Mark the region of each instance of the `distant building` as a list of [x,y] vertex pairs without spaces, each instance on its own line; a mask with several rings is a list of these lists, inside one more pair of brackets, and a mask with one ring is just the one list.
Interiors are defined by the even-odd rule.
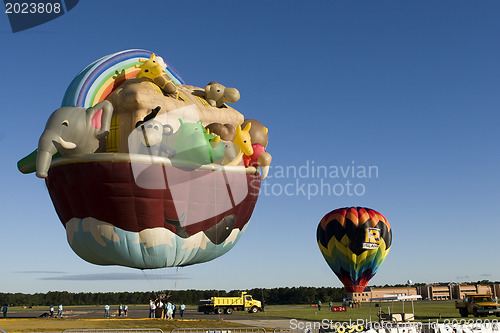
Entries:
[[464,298],[465,294],[470,293],[488,293],[493,295],[493,297],[499,297],[500,295],[500,286],[499,284],[487,285],[457,285],[459,284],[455,285],[455,291],[456,297],[454,298],[460,299]]
[[[454,297],[453,290],[454,284],[434,284],[432,285],[420,286],[419,288],[422,299],[427,300],[449,300],[458,297]],[[474,289],[475,291],[475,286]]]
[[378,298],[390,296],[401,296],[418,295],[417,287],[384,287],[383,288],[367,287],[364,292],[360,293],[353,293],[352,297],[355,302],[369,302],[371,298]]
[[448,284],[437,284],[422,286],[420,288],[420,293],[423,299],[435,300],[439,300],[460,299],[464,298],[465,294],[472,293],[487,293],[492,294],[495,298],[500,294],[498,293],[500,285],[497,284],[493,285],[469,285],[461,284],[452,283]]
[[369,302],[371,298],[378,298],[390,296],[400,296],[421,295],[423,300],[441,300],[462,299],[466,293],[487,293],[492,294],[494,298],[500,298],[500,284],[484,285],[470,285],[454,283],[441,283],[439,284],[431,284],[423,286],[391,287],[368,287],[361,293],[353,293],[351,297],[356,302]]

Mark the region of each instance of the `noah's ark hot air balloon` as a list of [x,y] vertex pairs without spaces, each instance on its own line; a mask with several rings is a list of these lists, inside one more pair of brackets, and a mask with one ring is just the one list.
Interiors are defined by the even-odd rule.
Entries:
[[392,238],[391,227],[383,215],[372,209],[360,207],[347,207],[334,210],[322,217],[317,229],[317,240],[320,250],[331,269],[344,285],[347,293],[362,292],[369,281],[375,274],[385,259],[390,249]]
[[[235,88],[227,88],[216,82],[210,82],[205,89],[186,85],[177,72],[152,52],[135,49],[108,55],[90,64],[75,77],[67,89],[61,107],[52,113],[40,138],[37,150],[18,162],[18,169],[24,173],[36,172],[37,176],[44,179],[57,214],[66,230],[68,242],[75,253],[88,262],[100,265],[117,265],[143,269],[190,265],[214,259],[233,248],[248,224],[258,197],[261,180],[267,173],[271,159],[266,150],[268,129],[255,120],[247,119],[227,103],[235,103],[241,97]],[[244,165],[243,156],[254,161],[251,165]]]

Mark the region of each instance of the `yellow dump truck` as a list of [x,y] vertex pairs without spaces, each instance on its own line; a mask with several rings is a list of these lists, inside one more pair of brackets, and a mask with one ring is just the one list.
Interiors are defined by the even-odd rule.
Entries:
[[463,317],[468,317],[469,314],[473,314],[474,317],[485,316],[494,314],[498,317],[500,317],[500,305],[493,300],[491,294],[483,294],[476,293],[472,294],[466,294],[463,300],[455,300],[455,308],[459,310],[460,315]]
[[247,311],[251,313],[255,313],[262,310],[261,302],[252,298],[252,295],[247,294],[247,292],[242,292],[240,297],[212,297],[206,300],[200,300],[198,306],[198,312],[203,312],[206,314],[212,313],[219,314],[224,314],[222,313],[230,314],[234,311]]

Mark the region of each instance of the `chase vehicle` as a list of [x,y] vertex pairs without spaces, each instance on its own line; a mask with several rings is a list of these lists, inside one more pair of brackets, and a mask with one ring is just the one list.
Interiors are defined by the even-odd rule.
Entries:
[[239,297],[212,297],[207,300],[200,300],[198,307],[198,312],[221,314],[225,313],[230,314],[234,311],[247,311],[251,313],[256,313],[259,311],[263,311],[262,307],[261,302],[252,298],[252,295],[247,294],[247,292],[242,292]]
[[476,293],[472,294],[466,294],[463,300],[459,300],[455,301],[455,308],[459,310],[461,317],[468,317],[469,314],[473,314],[474,317],[485,316],[494,314],[498,317],[500,317],[500,305],[493,300],[491,294],[483,294]]

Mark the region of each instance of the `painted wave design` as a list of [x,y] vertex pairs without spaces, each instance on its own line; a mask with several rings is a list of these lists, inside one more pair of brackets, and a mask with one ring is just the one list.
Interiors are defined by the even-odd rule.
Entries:
[[224,254],[233,248],[246,228],[247,224],[241,229],[235,227],[221,244],[214,244],[203,231],[197,233],[186,238],[182,238],[166,228],[159,227],[147,229],[137,232],[126,231],[111,224],[91,217],[81,218],[72,218],[66,224],[66,229],[68,241],[74,252],[83,259],[89,262],[100,265],[118,265],[143,269],[151,269],[164,267],[183,266],[210,261]]

